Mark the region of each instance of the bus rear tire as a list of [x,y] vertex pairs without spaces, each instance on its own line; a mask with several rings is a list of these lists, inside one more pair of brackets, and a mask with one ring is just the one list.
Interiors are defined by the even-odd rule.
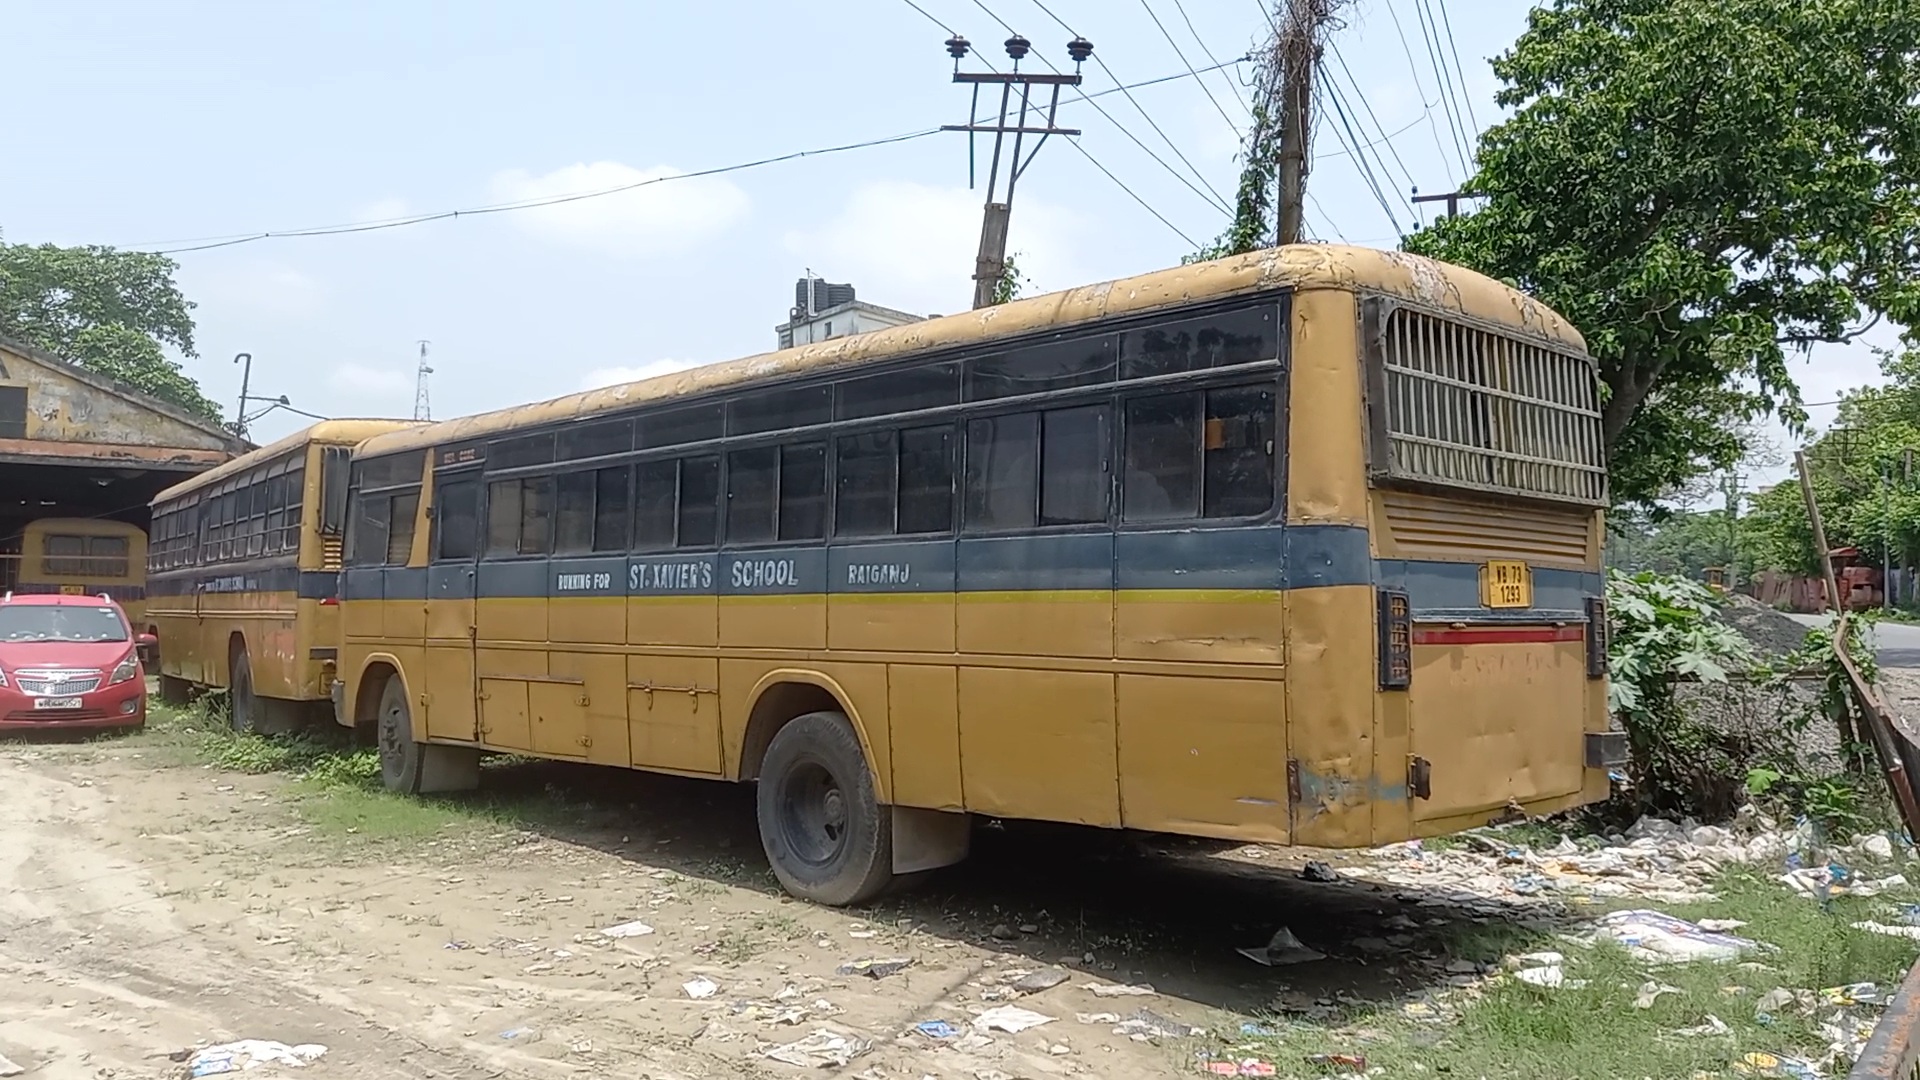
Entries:
[[376,733],[383,785],[388,792],[410,795],[469,790],[478,788],[480,753],[477,748],[420,743],[414,739],[410,708],[404,685],[398,675],[387,679],[382,690],[376,722]]
[[162,702],[172,705],[188,705],[192,698],[192,688],[187,679],[161,674],[159,678],[159,696]]
[[244,647],[235,651],[232,661],[229,681],[228,708],[230,727],[235,734],[254,734],[260,729],[261,711],[260,702],[254,691],[248,655]]
[[880,895],[893,882],[892,819],[888,808],[877,804],[874,781],[858,738],[846,717],[835,710],[806,714],[787,723],[773,738],[762,764],[756,794],[758,827],[769,862],[785,890],[796,897],[831,906],[858,905]]

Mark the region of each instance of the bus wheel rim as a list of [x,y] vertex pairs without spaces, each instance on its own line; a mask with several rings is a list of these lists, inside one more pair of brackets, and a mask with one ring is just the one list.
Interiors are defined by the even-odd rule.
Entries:
[[813,866],[825,866],[835,861],[846,846],[849,814],[848,798],[829,769],[816,762],[803,762],[790,771],[782,782],[781,823],[786,845],[800,861]]

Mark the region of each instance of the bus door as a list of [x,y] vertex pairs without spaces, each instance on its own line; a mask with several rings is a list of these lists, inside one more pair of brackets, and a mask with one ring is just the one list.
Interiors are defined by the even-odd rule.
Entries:
[[476,671],[477,613],[477,558],[480,546],[479,497],[480,476],[477,469],[434,478],[425,604],[426,724],[430,738],[477,742],[480,736]]

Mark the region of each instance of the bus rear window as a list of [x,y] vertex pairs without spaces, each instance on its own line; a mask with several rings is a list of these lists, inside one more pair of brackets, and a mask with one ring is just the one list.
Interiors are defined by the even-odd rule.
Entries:
[[129,551],[127,538],[122,537],[49,534],[44,537],[43,554],[43,570],[52,575],[104,578],[123,578],[127,576]]

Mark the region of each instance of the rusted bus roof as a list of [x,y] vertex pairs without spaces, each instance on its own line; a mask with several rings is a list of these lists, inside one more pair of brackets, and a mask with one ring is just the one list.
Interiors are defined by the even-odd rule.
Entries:
[[321,421],[160,492],[152,502],[158,504],[210,485],[313,442],[335,445],[355,445],[380,435],[420,426],[418,421],[387,419],[337,419]]
[[1583,337],[1555,312],[1521,293],[1477,272],[1411,254],[1350,246],[1312,244],[1276,248],[1063,291],[963,313],[709,365],[640,381],[423,426],[369,439],[359,453],[373,455],[461,442],[512,429],[593,417],[648,402],[664,402],[793,375],[825,372],[939,348],[969,345],[1116,316],[1135,314],[1278,288],[1366,290],[1512,329],[1517,333],[1585,353]]

